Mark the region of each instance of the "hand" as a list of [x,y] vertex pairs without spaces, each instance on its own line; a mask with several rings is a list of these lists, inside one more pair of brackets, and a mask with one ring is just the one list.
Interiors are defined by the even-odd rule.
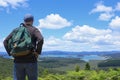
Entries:
[[36,52],[32,53],[34,54],[37,59],[39,55],[37,52]]

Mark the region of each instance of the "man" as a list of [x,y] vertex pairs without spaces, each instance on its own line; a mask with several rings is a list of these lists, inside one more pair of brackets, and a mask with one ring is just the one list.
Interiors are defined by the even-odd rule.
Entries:
[[[38,29],[32,26],[34,21],[34,17],[30,14],[27,14],[26,16],[25,14],[24,21],[23,25],[27,28],[31,35],[31,38],[33,39],[31,39],[34,46],[34,48],[35,49],[31,50],[31,53],[23,56],[14,57],[14,80],[25,80],[26,76],[28,77],[28,80],[37,80],[38,76],[38,74],[37,69],[38,71],[37,59],[39,55],[40,54],[41,54],[42,47],[43,43],[43,37]],[[4,41],[4,45],[7,52],[11,57],[10,51],[8,47],[8,40],[12,37],[12,33],[10,33],[6,39]]]

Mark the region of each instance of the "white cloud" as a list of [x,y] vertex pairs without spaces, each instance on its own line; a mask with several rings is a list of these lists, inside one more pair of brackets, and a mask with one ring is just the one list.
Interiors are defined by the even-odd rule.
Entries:
[[3,40],[5,39],[0,39],[0,52],[5,51],[4,45],[3,44]]
[[[73,30],[69,32],[64,35],[64,39],[75,42],[82,46],[84,47],[83,51],[86,47],[85,46],[86,43],[87,45],[86,44],[87,48],[89,45],[89,48],[87,49],[93,50],[97,50],[95,49],[100,50],[119,50],[119,48],[116,48],[120,46],[120,40],[119,33],[120,35],[119,31],[118,33],[111,31],[113,30],[108,29],[104,30],[106,29],[98,29],[91,27],[87,25],[82,25],[84,26],[76,26],[76,27],[72,29]],[[81,45],[81,44],[85,43],[84,45]],[[76,37],[73,37],[74,34]],[[67,35],[68,34],[70,35]]]
[[108,29],[106,30],[99,30],[94,28],[87,25],[82,25],[84,26],[76,26],[76,27],[72,29],[73,30],[65,34],[63,38],[67,39],[68,40],[75,41],[76,43],[76,41],[80,43],[98,43],[99,41],[104,42],[105,42],[106,38],[109,38],[107,36],[109,33],[110,35],[112,31]]
[[70,41],[63,39],[56,38],[52,36],[53,37],[49,37],[47,40],[46,38],[43,46],[43,50],[48,51],[56,50],[65,51],[83,51],[84,50],[84,46],[83,48],[84,44],[82,47],[80,44]]
[[50,39],[45,40],[45,45],[48,46],[56,46],[60,43],[61,43],[60,39],[54,38],[56,37],[51,36],[51,37],[48,38]]
[[70,51],[105,51],[109,50],[107,51],[114,50],[119,50],[120,48],[119,49],[120,43],[120,39],[119,35],[120,33],[114,33],[112,30],[108,29],[98,29],[91,27],[87,25],[82,25],[84,26],[77,26],[75,27],[70,31],[65,34],[62,39],[57,38],[53,37],[54,36],[47,38],[49,39],[45,39],[44,46],[43,45],[43,50],[55,50]]
[[77,43],[83,47],[84,47],[83,50],[87,49],[86,48],[87,46],[89,50],[97,50],[95,49],[101,50],[105,50],[103,49],[109,50],[113,50],[117,48],[115,46],[117,45],[119,48],[120,44],[120,40],[119,33],[115,34],[114,33],[112,30],[108,29],[98,29],[91,27],[87,25],[82,25],[84,26],[77,26],[71,30],[72,31],[66,33],[63,37],[65,40],[71,41]]
[[96,13],[100,13],[99,18],[97,19],[104,21],[109,21],[113,16],[114,18],[114,9],[110,6],[106,6],[101,2],[100,2],[96,4],[95,8],[91,10],[90,14]]
[[94,49],[99,49],[101,47],[97,45],[96,45],[91,47]]
[[92,11],[90,13],[103,12],[107,12],[105,13],[112,12],[113,11],[112,7],[109,7],[102,4],[104,3],[99,2],[93,10],[92,8]]
[[29,0],[0,0],[0,7],[5,8],[6,8],[8,13],[9,9],[9,8],[13,8],[16,9],[18,7],[22,7],[20,6],[24,7],[28,6],[27,1]]
[[120,2],[118,2],[115,8],[116,11],[120,11]]
[[0,6],[5,7],[9,6],[8,5],[7,1],[3,0],[0,0]]
[[60,29],[66,27],[71,26],[72,23],[68,21],[64,18],[62,17],[58,14],[51,14],[47,16],[43,19],[41,19],[40,18],[38,27],[41,28],[54,29]]
[[0,39],[0,48],[3,47],[3,39]]
[[3,44],[4,43],[0,42],[0,48],[3,47]]
[[120,30],[120,17],[118,16],[117,15],[114,19],[113,18],[109,24],[110,27],[115,30]]
[[[65,44],[65,41],[62,41],[61,39],[56,38],[52,36],[47,39],[45,39],[45,41],[44,41],[43,50],[67,50],[65,49],[65,46],[67,46],[66,48],[68,48],[67,44]],[[65,44],[65,45],[64,44]]]
[[105,13],[101,13],[99,17],[99,20],[106,21],[110,20],[114,15],[115,14]]
[[114,50],[119,50],[120,48],[119,49],[120,43],[120,38],[119,36],[120,32],[117,33],[112,31],[113,30],[107,29],[97,29],[93,27],[88,26],[90,25],[86,25],[80,26],[79,25],[75,27],[70,31],[68,32],[64,35],[63,34],[63,38],[61,39],[53,37],[54,36],[47,38],[49,39],[45,39],[44,46],[43,45],[43,50],[55,50],[70,51],[105,51],[109,50],[107,51]]

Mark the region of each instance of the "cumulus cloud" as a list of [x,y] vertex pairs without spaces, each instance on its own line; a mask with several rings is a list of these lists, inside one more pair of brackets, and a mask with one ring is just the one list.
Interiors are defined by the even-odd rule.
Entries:
[[49,14],[51,15],[47,15],[44,19],[41,19],[40,18],[38,27],[41,28],[54,29],[60,29],[66,27],[71,26],[72,23],[68,21],[66,21],[68,20],[62,17],[58,14]]
[[[98,49],[98,46],[105,46],[116,45],[116,43],[118,43],[120,39],[118,33],[117,35],[112,33],[114,32],[112,30],[108,29],[104,30],[106,29],[100,29],[102,30],[94,28],[87,25],[82,25],[84,26],[77,26],[71,30],[71,31],[66,33],[63,37],[64,39],[74,42],[81,44],[83,43],[91,45],[94,45],[95,47],[94,48],[97,46]],[[90,46],[92,47],[94,46]]]
[[110,20],[114,15],[115,14],[105,13],[101,13],[99,17],[99,20],[106,21]]
[[120,11],[120,2],[118,2],[115,8],[116,11]]
[[112,35],[109,35],[113,32],[112,31],[108,29],[106,30],[103,29],[103,30],[96,29],[87,25],[82,25],[84,26],[76,26],[76,27],[72,29],[73,30],[65,34],[63,38],[64,38],[68,40],[75,41],[76,43],[76,41],[80,43],[105,43],[103,44],[107,43],[105,44],[110,43],[106,41],[110,38],[108,37]]
[[0,48],[3,47],[3,44],[0,40]]
[[4,39],[0,39],[0,51],[5,51],[4,47],[3,42]]
[[52,37],[48,37],[50,38],[45,41],[46,42],[45,45],[48,46],[56,46],[60,44],[58,43],[61,43],[60,39],[54,38],[56,37],[50,36]]
[[[106,50],[118,50],[120,49],[115,47],[117,46],[118,48],[120,45],[120,38],[119,36],[120,32],[117,33],[112,31],[113,30],[107,29],[97,29],[93,27],[91,27],[87,25],[82,25],[84,26],[78,26],[74,27],[71,31],[67,32],[63,37],[63,39],[70,41],[71,41],[78,44],[82,47],[84,47],[81,49],[85,50],[84,49],[96,50],[94,49],[103,50],[105,49]],[[90,48],[85,48],[88,47]]]
[[[96,13],[100,13],[99,17],[97,18],[100,20],[105,21],[109,21],[113,16],[114,18],[114,9],[113,8],[109,6],[106,6],[102,3],[104,2],[100,2],[96,4],[95,8],[90,11],[90,14]],[[118,7],[117,6],[117,8],[118,8]]]
[[120,43],[120,39],[119,35],[120,33],[114,33],[112,30],[108,29],[97,29],[88,25],[79,26],[79,25],[75,27],[70,31],[63,35],[63,38],[59,39],[61,38],[50,37],[47,39],[45,39],[45,42],[43,48],[45,50],[56,50],[71,51],[102,51],[106,50],[104,51],[111,50],[119,50]]
[[117,15],[114,19],[113,18],[109,24],[110,27],[115,30],[120,30],[120,17],[118,16]]
[[[43,46],[43,50],[66,50],[66,48],[69,48],[67,45],[68,42],[66,42],[58,38],[56,38],[52,36],[51,36],[47,39],[45,39],[45,42]],[[66,44],[66,45],[63,44],[67,43]]]
[[[15,8],[20,7],[22,7],[20,6],[24,7],[28,6],[27,1],[29,0],[0,0],[0,7],[2,8],[6,8],[7,12],[9,12],[9,8],[17,9]],[[0,9],[3,10],[5,9]]]
[[98,3],[97,3],[95,8],[93,9],[92,10],[90,13],[103,12],[107,12],[105,13],[112,12],[113,11],[112,7],[109,7],[102,4],[104,3],[100,2]]
[[43,50],[48,51],[52,50],[50,51],[54,50],[67,51],[83,51],[85,49],[83,44],[83,47],[82,45],[75,42],[69,41],[64,39],[56,38],[52,36],[52,37],[47,38],[49,39],[45,39],[45,42],[43,46]]

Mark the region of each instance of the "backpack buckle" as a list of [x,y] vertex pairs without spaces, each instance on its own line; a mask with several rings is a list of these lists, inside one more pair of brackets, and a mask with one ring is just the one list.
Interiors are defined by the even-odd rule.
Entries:
[[13,47],[16,48],[17,46],[17,44],[15,42]]

